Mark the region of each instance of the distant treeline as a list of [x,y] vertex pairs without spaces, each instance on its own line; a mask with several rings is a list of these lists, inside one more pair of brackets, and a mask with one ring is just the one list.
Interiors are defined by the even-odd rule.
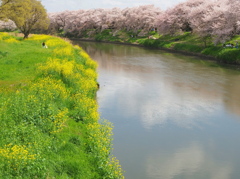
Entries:
[[43,32],[53,34],[57,33],[69,37],[75,37],[80,38],[89,33],[99,33],[106,29],[111,29],[116,32],[120,30],[124,30],[134,32],[139,36],[147,34],[151,31],[156,31],[160,34],[169,35],[175,35],[184,32],[191,32],[197,35],[203,39],[203,41],[210,39],[216,44],[220,42],[224,43],[235,35],[239,34],[240,30],[240,1],[228,0],[188,0],[164,11],[152,5],[148,5],[130,8],[120,9],[121,8],[103,9],[80,10],[74,11],[67,11],[55,13],[49,13],[48,15],[51,23],[48,30]]
[[65,35],[69,36],[80,37],[84,35],[88,29],[94,29],[96,33],[102,31],[105,29],[112,29],[116,31],[121,30],[133,31],[139,35],[146,34],[150,31],[156,30],[161,34],[173,35],[188,31],[196,34],[204,40],[211,38],[214,43],[224,42],[240,32],[240,1],[228,0],[189,0],[164,11],[152,5],[148,5],[130,8],[121,9],[117,8],[109,9],[95,9],[89,10],[67,11],[55,13],[50,13],[49,16],[51,23],[49,30],[51,32],[61,32]]

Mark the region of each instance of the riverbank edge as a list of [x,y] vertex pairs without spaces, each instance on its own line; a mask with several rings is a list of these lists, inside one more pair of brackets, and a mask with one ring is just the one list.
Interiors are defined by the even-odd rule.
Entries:
[[[70,174],[78,179],[80,175],[86,178],[97,178],[101,177],[105,178],[123,178],[121,169],[117,159],[110,154],[112,143],[112,125],[109,121],[100,119],[97,109],[98,105],[96,100],[97,86],[97,79],[96,62],[91,59],[82,48],[73,45],[66,40],[59,37],[44,35],[34,35],[30,38],[26,40],[4,33],[0,33],[0,40],[6,49],[11,45],[11,49],[18,51],[18,46],[24,46],[29,55],[32,52],[35,56],[34,60],[39,64],[33,79],[21,85],[11,85],[11,91],[7,88],[0,88],[0,95],[2,103],[0,105],[2,124],[9,132],[1,133],[2,139],[0,143],[0,178],[11,178],[12,176],[24,178],[66,177]],[[11,165],[12,161],[9,155],[22,155],[23,150],[34,154],[26,156],[30,161],[24,165],[20,165],[25,158],[17,158],[14,162],[19,165]],[[31,134],[24,137],[24,141],[18,140],[18,136],[8,134],[18,134],[23,132]],[[42,58],[46,52],[49,55],[46,61],[39,63],[38,52],[39,50]],[[1,60],[9,60],[16,52],[11,51],[8,56],[3,56]],[[32,142],[32,136],[41,138],[36,143]],[[15,125],[8,126],[8,121],[17,121]],[[47,43],[48,47],[39,47],[43,41]],[[10,151],[17,148],[20,151],[16,154]],[[20,63],[26,63],[24,57]],[[32,50],[29,46],[36,48],[34,52]],[[32,111],[36,111],[33,118]],[[38,121],[43,122],[40,127]],[[31,104],[31,108],[25,108]],[[10,145],[8,141],[14,141]],[[41,172],[35,173],[35,172],[41,169]],[[41,116],[39,119],[35,116]],[[13,116],[16,112],[17,116]]]
[[127,45],[140,47],[150,49],[161,50],[173,53],[185,55],[189,56],[193,56],[201,58],[204,60],[206,60],[214,62],[221,66],[228,68],[232,68],[236,70],[240,70],[240,64],[233,64],[221,62],[221,60],[213,56],[201,54],[202,53],[197,53],[188,51],[176,50],[171,48],[159,47],[151,47],[136,43],[119,42],[115,41],[108,41],[104,40],[100,41],[90,38],[69,38],[70,40],[79,41],[95,42],[98,43],[105,43],[121,45]]

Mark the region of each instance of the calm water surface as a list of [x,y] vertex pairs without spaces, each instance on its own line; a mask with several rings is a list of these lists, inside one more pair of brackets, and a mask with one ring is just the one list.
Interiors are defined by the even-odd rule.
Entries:
[[213,63],[202,60],[195,57],[188,57],[177,54],[171,54],[164,51],[152,50],[137,47],[107,44],[87,42],[78,42],[99,65],[98,69],[100,88],[98,94],[99,110],[101,117],[110,120],[114,125],[114,149],[113,153],[119,160],[125,172],[126,179],[240,179],[240,72],[220,67]]

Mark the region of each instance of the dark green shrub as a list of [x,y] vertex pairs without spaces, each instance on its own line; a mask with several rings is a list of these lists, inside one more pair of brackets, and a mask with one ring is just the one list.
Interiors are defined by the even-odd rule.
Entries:
[[239,64],[240,62],[240,50],[238,49],[225,49],[221,51],[217,56],[217,57],[220,61],[221,62],[227,63],[229,64],[233,63],[234,64]]
[[178,43],[174,45],[174,50],[186,51],[193,52],[201,52],[204,48],[200,46],[191,44],[179,43]]

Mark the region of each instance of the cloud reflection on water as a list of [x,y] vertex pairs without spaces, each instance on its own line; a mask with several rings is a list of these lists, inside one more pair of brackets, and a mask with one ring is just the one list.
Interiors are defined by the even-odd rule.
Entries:
[[[182,73],[169,73],[167,78],[165,72],[160,70],[162,68],[151,70],[141,67],[135,67],[140,69],[138,73],[135,72],[134,65],[129,67],[131,70],[117,67],[113,72],[109,69],[102,73],[103,88],[100,89],[101,96],[105,96],[105,99],[101,99],[101,103],[110,102],[106,96],[109,96],[109,99],[115,99],[115,105],[119,104],[119,111],[121,111],[120,106],[128,106],[121,112],[125,115],[134,116],[134,114],[138,115],[144,127],[149,129],[155,125],[160,125],[169,122],[173,123],[179,126],[188,128],[197,127],[201,123],[208,123],[209,121],[207,117],[211,116],[212,112],[220,110],[223,104],[222,95],[220,88],[214,89],[211,84],[211,81],[214,81],[216,77],[213,77],[202,82],[200,77],[195,74],[201,82],[197,81],[192,81],[180,75]],[[195,78],[193,73],[188,75],[192,75],[191,79]],[[108,86],[108,81],[111,81],[111,86]],[[118,72],[118,75],[113,75]],[[122,96],[116,96],[116,94],[120,95]]]
[[[122,112],[126,116],[133,116],[138,113],[145,128],[150,128],[156,125],[161,125],[169,122],[185,128],[198,127],[202,123],[209,123],[213,113],[217,113],[226,109],[235,113],[238,115],[240,107],[240,99],[232,96],[237,96],[240,89],[240,85],[230,85],[233,81],[230,75],[224,72],[222,69],[214,68],[209,69],[205,64],[194,63],[185,61],[170,54],[155,54],[144,49],[122,46],[118,46],[118,48],[106,48],[101,43],[100,52],[91,47],[85,47],[93,59],[97,60],[102,71],[100,78],[102,85],[105,89],[100,88],[100,93],[105,98],[100,102],[109,103],[107,96],[112,99],[114,95],[123,92],[120,96],[115,96],[115,106],[119,104],[119,109],[121,105],[128,106]],[[111,86],[108,86],[108,81],[111,81]],[[239,76],[235,80],[240,81]]]
[[125,162],[126,178],[157,179],[161,178],[166,179],[182,178],[187,179],[200,179],[204,178],[213,179],[218,179],[237,178],[240,174],[237,169],[239,165],[239,124],[232,120],[232,113],[237,115],[236,119],[240,119],[240,100],[239,96],[240,86],[240,75],[221,68],[208,67],[205,61],[198,62],[188,58],[177,57],[172,54],[165,54],[164,52],[150,51],[144,49],[125,46],[115,46],[100,44],[96,44],[97,48],[92,48],[92,45],[86,47],[92,58],[98,61],[100,73],[99,80],[101,86],[98,95],[98,100],[100,104],[100,109],[116,126],[114,135],[120,161]]
[[210,159],[207,154],[201,146],[198,143],[194,142],[188,146],[176,149],[175,151],[163,153],[156,151],[148,154],[146,163],[146,168],[149,178],[154,178],[173,179],[177,176],[178,178],[191,179],[193,178],[198,179],[206,178],[211,179],[231,179],[232,167],[229,163],[225,163],[225,165],[218,163],[216,159]]

